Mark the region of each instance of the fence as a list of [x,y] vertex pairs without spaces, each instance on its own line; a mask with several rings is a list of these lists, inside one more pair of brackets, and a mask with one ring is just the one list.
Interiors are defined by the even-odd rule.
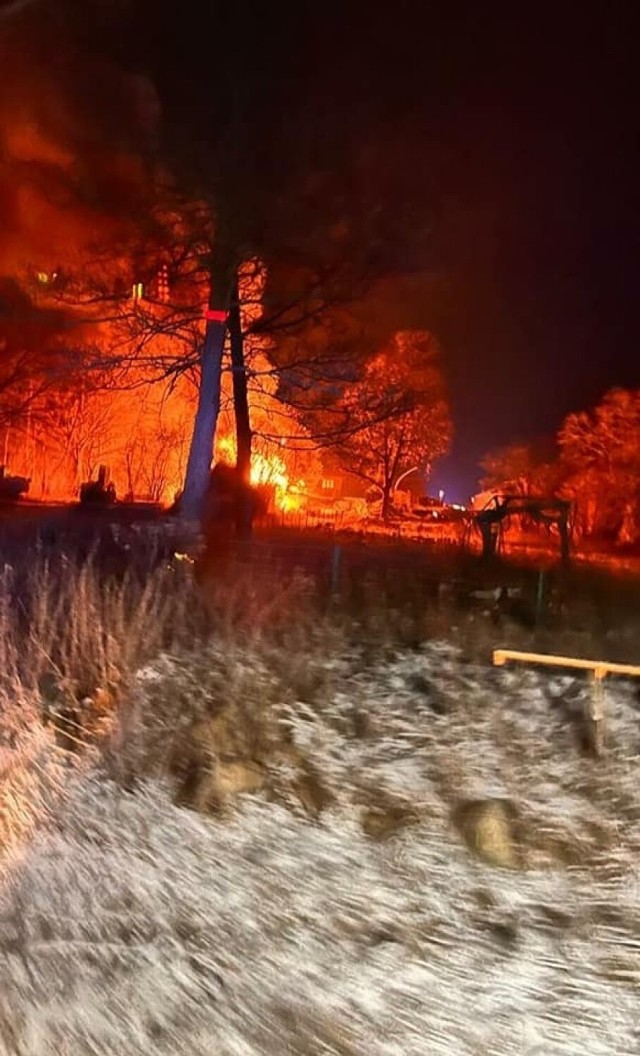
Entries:
[[[231,541],[227,552],[230,562],[284,580],[298,570],[312,577],[322,592],[355,599],[364,597],[372,584],[395,606],[405,603],[421,605],[438,596],[461,600],[465,606],[478,588],[495,592],[496,588],[516,588],[534,612],[535,623],[568,607],[578,611],[576,618],[591,625],[597,620],[615,625],[637,623],[637,582],[628,574],[612,577],[609,569],[601,571],[576,564],[572,569],[554,570],[548,560],[535,555],[493,565],[479,562],[476,555],[438,533],[430,538],[395,538],[382,534],[374,536],[345,531],[292,531],[290,519],[263,527],[250,542]],[[0,562],[14,564],[39,540],[47,556],[63,552],[78,556],[95,553],[96,534],[102,536],[104,544],[98,555],[105,568],[125,571],[137,561],[141,574],[153,562],[187,547],[171,533],[179,527],[169,518],[158,518],[157,512],[124,508],[95,516],[70,507],[28,508],[24,506],[0,516]]]
[[321,511],[312,511],[278,512],[269,514],[264,520],[262,526],[267,529],[282,528],[296,531],[319,530],[335,534],[349,533],[354,536],[366,534],[368,538],[377,537],[390,539],[452,543],[462,543],[465,533],[465,523],[463,519],[450,520],[432,520],[427,517],[403,520],[386,524],[373,518],[355,516],[352,510],[328,509]]
[[414,588],[436,595],[443,575],[453,575],[462,555],[458,547],[422,547],[418,545],[396,545],[377,542],[340,541],[328,539],[311,542],[300,542],[287,539],[258,539],[245,542],[234,542],[229,558],[240,567],[248,568],[280,578],[292,576],[297,570],[313,577],[319,586],[334,594],[351,592],[355,585],[365,586],[370,582],[407,591]]

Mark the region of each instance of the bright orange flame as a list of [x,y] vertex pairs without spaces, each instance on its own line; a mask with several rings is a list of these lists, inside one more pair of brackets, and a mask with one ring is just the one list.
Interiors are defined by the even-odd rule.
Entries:
[[[285,513],[299,508],[302,502],[302,493],[305,489],[305,483],[301,480],[293,484],[290,480],[284,459],[277,454],[267,454],[253,450],[251,461],[250,481],[253,486],[270,485],[275,488],[275,500],[277,507]],[[235,462],[236,446],[233,436],[226,436],[217,441],[217,455],[224,461]]]
[[250,477],[252,485],[268,484],[274,485],[277,491],[286,492],[289,487],[289,481],[283,460],[277,456],[266,457],[258,452],[253,452]]

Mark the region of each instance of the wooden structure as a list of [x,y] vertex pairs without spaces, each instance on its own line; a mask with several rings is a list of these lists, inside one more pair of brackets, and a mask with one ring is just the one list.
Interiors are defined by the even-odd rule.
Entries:
[[486,507],[476,513],[473,519],[482,536],[482,554],[486,559],[495,556],[504,522],[508,518],[515,515],[527,515],[538,523],[545,525],[554,525],[559,529],[561,556],[564,561],[569,559],[569,517],[571,509],[571,503],[565,500],[550,498],[519,495],[495,495]]
[[640,666],[599,660],[593,660],[549,654],[543,654],[505,649],[496,649],[493,653],[493,663],[497,666],[503,666],[509,661],[590,671],[592,678],[592,692],[585,709],[585,717],[592,746],[596,754],[600,754],[603,746],[605,711],[605,700],[602,683],[607,674],[629,677],[640,678]]

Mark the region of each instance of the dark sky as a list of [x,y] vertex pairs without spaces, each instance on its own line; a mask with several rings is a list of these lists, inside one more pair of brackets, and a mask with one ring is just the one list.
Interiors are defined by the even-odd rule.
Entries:
[[464,498],[473,484],[475,460],[489,447],[554,432],[567,411],[590,405],[611,385],[640,385],[639,329],[634,295],[638,263],[638,148],[632,27],[611,6],[607,17],[586,22],[583,13],[561,25],[556,19],[500,24],[473,61],[459,63],[442,120],[442,136],[451,146],[450,195],[443,213],[440,248],[453,293],[438,327],[447,350],[457,431],[454,454],[438,468],[436,484],[446,488],[451,497]]
[[[404,299],[407,324],[434,329],[443,345],[457,434],[452,455],[437,468],[433,487],[444,486],[450,499],[466,499],[476,486],[479,459],[488,450],[504,443],[554,434],[566,412],[591,405],[612,385],[640,386],[639,327],[635,301],[640,227],[638,209],[637,45],[630,4],[584,5],[445,5],[403,0],[383,6],[350,2],[301,5],[210,3],[206,13],[189,16],[189,4],[164,8],[150,0],[129,0],[116,8],[139,13],[127,30],[86,19],[86,0],[67,0],[49,10],[74,10],[83,49],[97,47],[95,26],[126,62],[157,75],[175,103],[194,143],[202,143],[224,116],[218,88],[222,81],[277,86],[280,99],[315,96],[316,112],[326,114],[317,136],[330,136],[332,124],[356,140],[361,130],[386,138],[400,170],[424,174],[424,213],[432,218],[433,236],[425,276]],[[108,20],[116,9],[105,0],[91,0]],[[292,116],[284,104],[280,118],[284,128]]]
[[[424,14],[424,33],[416,32],[417,20],[401,19],[414,5],[401,6],[387,37],[388,62],[385,75],[394,105],[413,112],[423,138],[423,150],[432,157],[441,198],[434,229],[434,268],[440,279],[431,295],[425,286],[423,325],[433,326],[444,343],[457,436],[452,455],[437,467],[432,485],[445,488],[450,499],[465,499],[476,485],[478,459],[492,446],[554,434],[566,412],[592,404],[609,386],[640,384],[639,329],[635,298],[639,259],[637,78],[633,26],[623,6],[608,5],[605,13],[528,11],[517,4],[508,16],[485,4],[468,16]],[[372,25],[369,32],[374,39],[381,27]]]
[[[457,435],[452,455],[438,467],[433,487],[444,486],[450,499],[464,499],[476,488],[478,458],[496,445],[553,434],[568,411],[591,405],[609,386],[640,384],[639,330],[635,300],[638,259],[638,124],[635,110],[637,50],[630,5],[545,7],[473,5],[471,10],[399,0],[376,11],[375,5],[327,4],[281,23],[272,13],[260,26],[257,38],[265,73],[287,53],[300,93],[313,90],[325,98],[327,112],[354,129],[404,122],[414,142],[398,162],[410,167],[417,152],[433,173],[425,185],[425,211],[434,210],[433,253],[427,267],[438,277],[414,288],[410,322],[435,329],[443,343]],[[188,35],[182,45],[161,44],[178,80],[195,65]],[[195,64],[205,70],[217,27],[223,30],[217,45],[223,49],[227,23],[211,22],[211,37],[204,31]]]

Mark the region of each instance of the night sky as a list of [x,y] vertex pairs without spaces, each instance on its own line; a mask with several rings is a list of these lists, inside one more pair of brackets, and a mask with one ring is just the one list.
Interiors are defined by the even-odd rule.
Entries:
[[433,267],[439,281],[426,283],[411,321],[435,328],[443,343],[453,403],[456,439],[452,455],[436,468],[432,487],[444,487],[450,499],[464,501],[476,486],[478,459],[492,446],[553,435],[566,412],[591,405],[612,385],[640,385],[639,328],[635,300],[638,264],[638,140],[634,36],[629,18],[612,4],[603,16],[533,14],[492,15],[484,5],[468,17],[426,16],[423,35],[403,30],[401,17],[394,24],[395,40],[389,40],[386,75],[398,106],[413,111],[441,193],[435,220]]
[[584,13],[559,25],[558,18],[498,25],[493,36],[485,25],[479,37],[487,47],[466,46],[451,78],[453,89],[443,110],[442,133],[451,148],[450,196],[442,217],[441,242],[443,269],[451,281],[451,304],[442,307],[439,330],[447,351],[457,433],[453,455],[438,467],[436,484],[445,487],[451,498],[464,499],[474,484],[476,458],[493,445],[553,434],[565,413],[592,404],[609,386],[640,384],[639,330],[635,301],[638,259],[638,144],[631,26],[610,7],[609,17],[585,23]]
[[[391,292],[381,311],[398,324],[431,328],[441,340],[457,435],[452,455],[437,467],[432,488],[444,487],[450,500],[465,500],[475,489],[481,455],[502,443],[553,436],[566,412],[590,406],[612,385],[640,386],[639,328],[634,296],[638,266],[638,124],[635,110],[637,50],[630,5],[607,4],[598,11],[521,6],[474,5],[472,10],[398,1],[383,9],[346,2],[285,11],[276,5],[210,5],[209,15],[194,19],[143,0],[130,0],[135,20],[125,32],[114,22],[110,37],[100,24],[100,44],[81,4],[76,4],[80,46],[89,49],[116,43],[120,61],[160,77],[162,92],[184,116],[193,142],[204,141],[219,116],[213,95],[222,78],[229,84],[248,67],[259,72],[258,83],[288,80],[290,98],[313,95],[331,123],[357,138],[361,128],[385,138],[391,128],[404,130],[388,142],[399,168],[424,174],[424,209],[433,231],[428,258],[421,262],[421,275]],[[280,117],[284,128],[291,117],[285,104]]]

